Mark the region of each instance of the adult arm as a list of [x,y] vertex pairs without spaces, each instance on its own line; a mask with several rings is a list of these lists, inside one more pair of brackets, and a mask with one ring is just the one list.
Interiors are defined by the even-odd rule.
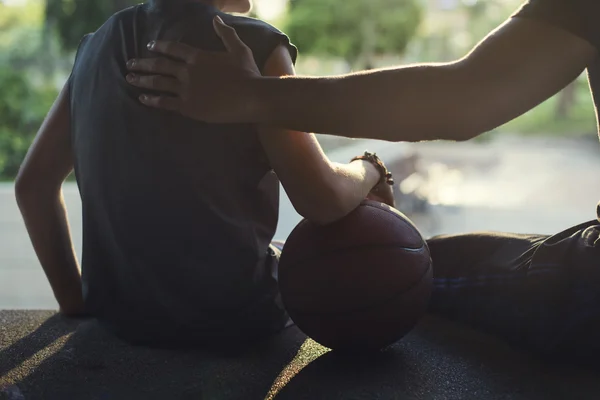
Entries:
[[[313,134],[282,129],[263,124],[260,128],[260,140],[271,165],[277,174],[293,205],[301,216],[318,223],[328,223],[344,216],[358,206],[380,179],[380,174],[374,166],[365,161],[357,161],[347,164],[332,163],[327,157]],[[280,46],[273,51],[263,69],[263,75],[268,76],[291,76],[295,73],[290,53],[286,47]]]
[[80,271],[70,234],[65,204],[62,194],[62,184],[73,168],[73,160],[70,133],[70,113],[68,83],[62,90],[48,114],[27,154],[18,174],[15,186],[16,198],[34,249],[48,279],[62,313],[69,315],[81,315],[84,311]]
[[[394,141],[414,141],[438,139],[467,140],[505,123],[526,112],[555,94],[580,75],[597,53],[595,48],[586,41],[564,30],[528,19],[511,19],[489,35],[464,58],[453,63],[433,65],[418,65],[347,76],[328,80],[308,79],[257,82],[258,101],[266,104],[263,118],[281,125],[302,128],[314,127],[328,133],[343,134],[348,131],[351,137],[365,136]],[[281,101],[281,93],[295,93],[288,101]]]
[[233,29],[218,21],[214,25],[230,52],[218,55],[204,52],[176,43],[156,42],[152,49],[183,61],[160,59],[136,60],[128,65],[130,70],[170,76],[134,77],[130,82],[140,87],[169,92],[175,96],[141,95],[141,101],[147,105],[177,111],[193,118],[215,122],[262,122],[304,131],[315,131],[343,136],[374,138],[395,141],[415,141],[439,139],[466,140],[509,121],[534,107],[559,91],[578,76],[598,54],[596,49],[587,41],[563,29],[530,19],[511,18],[491,33],[463,58],[454,62],[442,64],[417,65],[352,74],[333,78],[311,78],[291,77],[277,78],[259,77],[249,50],[239,39]]

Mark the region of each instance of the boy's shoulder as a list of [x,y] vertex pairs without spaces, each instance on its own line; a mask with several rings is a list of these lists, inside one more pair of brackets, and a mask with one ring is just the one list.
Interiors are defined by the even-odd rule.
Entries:
[[[244,42],[251,49],[255,56],[256,62],[261,69],[264,64],[275,48],[280,45],[287,47],[294,62],[296,61],[298,51],[296,47],[292,44],[288,36],[280,30],[268,23],[259,19],[255,18],[218,12],[224,22],[233,27]],[[143,3],[126,8],[115,13],[105,21],[105,22],[97,31],[85,35],[80,44],[78,52],[89,39],[97,32],[113,33],[118,34],[118,29],[124,21],[126,26],[130,24],[126,23],[135,19],[139,12],[148,12],[150,9],[147,3]]]
[[262,20],[255,18],[246,16],[227,14],[222,14],[221,16],[226,23],[237,28],[246,29],[251,29],[258,30],[262,31],[266,33],[273,33],[278,35],[282,35],[287,36],[283,32],[278,29],[270,24]]
[[100,32],[104,30],[109,29],[117,23],[126,19],[131,18],[135,15],[136,10],[140,9],[146,4],[142,3],[143,4],[134,5],[118,11],[113,14],[101,25],[94,31],[86,33],[82,38],[78,47],[82,47],[82,44],[93,36],[96,32]]
[[230,25],[235,29],[239,36],[254,53],[259,52],[265,52],[265,57],[268,57],[275,48],[280,45],[287,47],[294,62],[296,61],[297,55],[297,49],[292,43],[290,39],[285,33],[268,23],[259,19],[250,17],[227,14],[222,14],[221,16],[226,24]]

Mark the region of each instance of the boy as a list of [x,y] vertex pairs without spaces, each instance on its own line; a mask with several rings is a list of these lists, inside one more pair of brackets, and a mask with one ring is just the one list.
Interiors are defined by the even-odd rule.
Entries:
[[[152,112],[138,102],[139,91],[125,81],[125,62],[130,58],[147,56],[146,42],[157,39],[176,40],[211,51],[224,51],[222,42],[214,32],[212,22],[216,15],[236,27],[254,52],[254,60],[264,75],[292,75],[296,51],[284,34],[259,20],[228,15],[223,11],[246,12],[250,7],[248,0],[163,1],[157,0],[118,12],[94,33],[86,36],[80,44],[72,74],[40,130],[24,162],[16,182],[17,199],[35,249],[63,313],[71,316],[86,312],[99,319],[111,331],[130,342],[158,346],[241,342],[276,332],[291,322],[280,302],[276,280],[277,250],[270,245],[277,224],[279,179],[297,210],[302,216],[322,224],[344,216],[357,206],[374,187],[393,205],[389,190],[385,191],[385,168],[373,158],[345,164],[330,163],[313,135],[248,124],[211,125],[166,113]],[[74,167],[83,207],[83,252],[81,277],[70,238],[60,186]]]

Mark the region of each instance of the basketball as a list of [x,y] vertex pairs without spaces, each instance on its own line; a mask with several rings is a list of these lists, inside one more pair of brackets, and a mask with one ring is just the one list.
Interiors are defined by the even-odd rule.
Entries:
[[363,351],[381,349],[396,342],[411,331],[425,312],[432,288],[432,265],[428,247],[415,225],[399,211],[382,203],[367,200],[347,216],[328,225],[319,225],[303,220],[296,226],[285,243],[279,265],[279,284],[283,302],[294,323],[307,335],[321,344],[335,350]]

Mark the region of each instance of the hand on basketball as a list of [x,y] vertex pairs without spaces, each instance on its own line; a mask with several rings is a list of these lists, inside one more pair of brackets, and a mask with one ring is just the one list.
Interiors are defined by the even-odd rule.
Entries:
[[234,29],[223,22],[219,16],[214,19],[214,29],[223,42],[227,51],[223,52],[213,52],[203,51],[184,44],[175,42],[157,41],[149,43],[148,48],[152,51],[171,58],[130,59],[127,64],[128,74],[126,78],[129,83],[140,88],[162,93],[158,95],[145,93],[140,96],[140,101],[147,106],[173,111],[197,120],[216,123],[241,122],[256,122],[257,104],[253,95],[254,91],[250,88],[252,79],[261,76],[260,72],[254,61],[252,52],[240,39]]
[[395,201],[393,191],[393,186],[384,181],[376,185],[367,196],[367,199],[381,202],[395,208]]
[[388,205],[395,208],[395,202],[393,188],[394,181],[391,173],[387,168],[382,160],[376,154],[365,151],[364,155],[358,156],[353,158],[352,161],[360,159],[370,162],[377,170],[380,174],[380,181],[369,193],[366,198],[369,200],[377,201]]

